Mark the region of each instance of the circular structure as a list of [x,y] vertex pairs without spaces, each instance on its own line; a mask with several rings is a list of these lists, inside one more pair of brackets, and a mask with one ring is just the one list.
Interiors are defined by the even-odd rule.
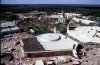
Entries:
[[54,33],[49,33],[45,34],[42,34],[37,37],[42,41],[49,42],[53,41],[57,41],[61,39],[62,38],[58,35]]

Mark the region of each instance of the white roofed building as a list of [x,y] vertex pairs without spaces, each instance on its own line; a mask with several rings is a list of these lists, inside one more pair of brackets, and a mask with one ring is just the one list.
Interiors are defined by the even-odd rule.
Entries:
[[16,27],[9,28],[5,28],[1,30],[1,35],[6,35],[10,34],[17,33],[20,31],[20,28],[16,26]]
[[46,50],[54,51],[57,50],[55,51],[60,50],[73,50],[73,46],[74,44],[78,45],[78,43],[73,40],[69,38],[65,38],[67,37],[62,34],[58,33],[45,33],[47,34],[42,34],[37,36],[37,39],[44,48]]
[[[82,42],[87,43],[85,42],[89,42],[100,43],[100,36],[99,38],[100,32],[100,27],[94,26],[86,26],[88,27],[84,26],[83,27],[79,27],[74,30],[70,30],[68,33],[68,35],[69,35],[81,41]],[[97,37],[97,35],[98,35],[98,36]]]
[[0,27],[5,27],[12,26],[16,26],[15,21],[11,22],[7,21],[8,22],[4,22],[0,24]]
[[93,23],[97,23],[94,21],[84,19],[76,18],[75,17],[71,19],[74,21],[79,23],[88,24],[86,25]]
[[[65,13],[66,18],[67,17],[71,17],[80,16],[83,14],[71,13]],[[61,15],[63,13],[58,13],[58,15]]]
[[52,16],[48,16],[53,19],[57,19],[60,23],[64,23],[65,21],[65,20],[62,15],[50,15]]

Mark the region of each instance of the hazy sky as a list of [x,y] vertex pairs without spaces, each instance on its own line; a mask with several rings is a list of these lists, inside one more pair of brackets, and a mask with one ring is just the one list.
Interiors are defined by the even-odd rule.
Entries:
[[100,0],[1,0],[1,4],[100,4]]

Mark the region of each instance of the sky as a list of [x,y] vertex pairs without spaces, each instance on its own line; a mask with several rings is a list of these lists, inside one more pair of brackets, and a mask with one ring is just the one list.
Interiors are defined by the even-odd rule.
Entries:
[[1,0],[1,4],[100,4],[100,0]]

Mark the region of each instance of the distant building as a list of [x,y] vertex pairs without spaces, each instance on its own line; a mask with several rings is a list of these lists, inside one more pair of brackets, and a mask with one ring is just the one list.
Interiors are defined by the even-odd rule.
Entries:
[[1,23],[0,22],[0,27],[11,27],[16,26],[16,21],[11,22],[9,21]]
[[[70,13],[64,13],[66,15],[64,16],[68,18],[71,17],[76,17],[77,15],[77,17],[82,15],[82,14]],[[62,13],[58,13],[58,15],[61,15]]]
[[10,28],[5,28],[1,30],[1,35],[5,35],[17,33],[21,30],[20,29],[19,27],[12,27]]
[[57,13],[57,15],[53,15],[49,16],[50,18],[58,20],[60,23],[65,23],[66,21],[67,20],[77,16],[81,16],[81,14],[71,13],[64,13],[62,9],[62,13]]
[[65,14],[62,9],[62,13],[59,15],[60,14],[56,15],[53,15],[49,16],[50,18],[55,19],[59,21],[59,23],[65,23],[65,19],[67,19],[67,17],[65,17]]
[[78,23],[82,23],[87,25],[91,24],[89,25],[94,24],[97,22],[93,21],[84,19],[77,18],[73,17],[75,18],[72,18],[72,20]]

